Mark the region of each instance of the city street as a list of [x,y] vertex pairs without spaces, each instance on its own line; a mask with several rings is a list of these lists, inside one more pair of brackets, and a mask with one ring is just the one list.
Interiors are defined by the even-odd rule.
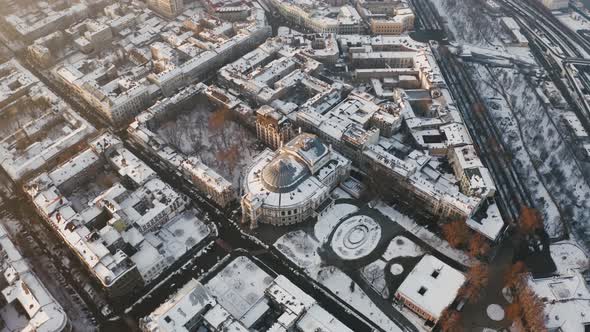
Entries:
[[[220,253],[225,252],[227,254],[245,251],[255,256],[277,273],[285,275],[304,291],[315,294],[316,299],[335,316],[344,322],[348,322],[348,326],[363,325],[356,316],[364,317],[348,304],[341,301],[336,296],[328,296],[324,293],[328,290],[318,291],[322,286],[314,282],[302,274],[294,274],[292,269],[297,269],[293,264],[275,253],[273,249],[268,250],[267,246],[252,240],[239,225],[237,210],[224,212],[206,199],[192,186],[188,180],[180,176],[173,170],[168,169],[162,162],[129,145],[129,149],[156,170],[161,178],[190,197],[197,206],[204,211],[217,226],[220,240],[215,243],[213,252]],[[149,298],[149,304],[142,306],[143,310],[138,310],[138,317],[153,310],[170,292],[171,285],[178,287],[192,277],[197,277],[190,271],[181,271],[178,276],[160,286],[162,297],[159,302],[155,295]],[[200,256],[195,264],[198,270],[207,270],[207,263],[202,265]],[[349,311],[338,309],[345,306]],[[364,318],[365,322],[371,321]],[[211,257],[208,262],[212,263]]]
[[89,294],[83,291],[83,287],[88,283],[88,279],[82,274],[78,262],[73,260],[68,251],[45,226],[38,216],[25,207],[29,205],[24,201],[9,200],[0,206],[0,220],[24,256],[28,258],[31,268],[66,311],[76,331],[97,331],[98,323],[100,319],[99,308],[94,304],[102,300],[98,297],[90,298]]
[[[64,332],[284,330],[327,332],[472,332],[523,330],[539,332],[590,325],[585,313],[590,308],[587,248],[590,244],[590,8],[575,0],[359,0],[340,2],[319,0],[191,1],[186,0],[130,1],[94,0],[41,2],[10,0],[0,13],[0,215],[3,241],[12,240],[24,257],[9,249],[2,251],[3,294],[0,321],[47,330],[52,323]],[[17,264],[24,259],[36,276],[27,281]]]

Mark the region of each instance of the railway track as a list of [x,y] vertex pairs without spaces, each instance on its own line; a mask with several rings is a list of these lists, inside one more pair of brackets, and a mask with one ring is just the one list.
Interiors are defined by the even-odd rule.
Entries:
[[418,0],[410,0],[410,1],[415,13],[418,13],[418,19],[421,25],[423,30],[436,31],[442,31],[443,29],[442,21],[438,13],[432,6],[433,6],[430,1]]
[[551,14],[547,14],[540,3],[531,3],[527,0],[515,2],[510,0],[499,0],[505,7],[510,9],[509,14],[518,14],[516,18],[522,22],[527,22],[521,26],[535,34],[535,29],[543,33],[547,39],[551,41],[556,46],[562,49],[564,57],[571,57],[582,58],[585,56],[578,47],[581,47],[584,52],[590,53],[590,43],[576,33],[568,33],[569,29]]
[[[522,205],[531,206],[532,202],[528,193],[520,181],[514,166],[508,156],[507,150],[504,146],[498,129],[492,122],[483,102],[478,94],[465,69],[454,57],[436,50],[435,52],[442,72],[466,124],[478,148],[480,157],[486,166],[490,169],[497,187],[499,207],[504,216],[517,221]],[[474,107],[481,107],[481,111],[475,112]]]
[[[580,91],[573,91],[564,84],[561,79],[562,73],[565,69],[566,77],[573,88],[575,84],[573,75],[569,70],[566,64],[575,63],[586,65],[590,62],[586,59],[590,53],[590,42],[576,33],[570,32],[567,27],[551,14],[546,12],[542,5],[528,0],[516,2],[512,0],[499,0],[505,7],[511,10],[506,13],[514,15],[515,20],[519,23],[528,39],[532,41],[531,50],[540,63],[548,70],[552,79],[569,103],[576,105],[574,110],[587,130],[590,130],[590,110],[583,101],[585,97]],[[557,59],[552,59],[548,52],[553,53]],[[577,94],[577,99],[573,97]]]

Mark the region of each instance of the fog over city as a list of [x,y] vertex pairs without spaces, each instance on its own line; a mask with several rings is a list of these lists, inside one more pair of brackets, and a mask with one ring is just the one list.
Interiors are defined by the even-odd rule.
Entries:
[[587,332],[590,326],[590,2],[583,0],[0,0],[0,332],[24,331],[259,332],[385,332],[538,331]]

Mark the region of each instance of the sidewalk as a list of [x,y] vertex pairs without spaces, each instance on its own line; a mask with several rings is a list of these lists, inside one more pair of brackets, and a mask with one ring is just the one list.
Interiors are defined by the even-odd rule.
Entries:
[[417,224],[414,220],[382,202],[378,201],[375,205],[374,208],[394,221],[423,241],[442,254],[464,266],[468,267],[476,264],[477,260],[471,257],[460,250],[452,248],[449,243],[443,240],[438,236],[425,228]]
[[495,260],[489,266],[489,284],[485,289],[481,299],[477,304],[466,304],[461,313],[463,321],[463,325],[466,331],[480,331],[484,328],[500,329],[509,327],[511,323],[506,317],[501,321],[495,321],[489,318],[486,312],[487,307],[492,304],[497,304],[504,308],[508,303],[502,294],[502,290],[504,286],[504,276],[508,268],[512,265],[513,249],[512,243],[508,241],[503,244]]

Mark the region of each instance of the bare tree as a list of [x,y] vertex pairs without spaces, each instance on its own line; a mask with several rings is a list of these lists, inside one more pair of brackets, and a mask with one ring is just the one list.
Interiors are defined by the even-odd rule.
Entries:
[[478,233],[469,240],[469,252],[471,256],[476,257],[483,257],[487,255],[490,250],[490,245],[488,241],[485,237]]
[[530,287],[527,282],[526,285],[523,285],[517,297],[522,309],[522,317],[524,321],[524,325],[532,331],[541,331],[539,332],[547,331],[544,321],[544,305],[542,301]]
[[534,233],[538,230],[543,228],[543,222],[542,217],[538,210],[534,208],[523,206],[521,209],[519,219],[519,229],[522,233],[526,235]]
[[521,308],[519,303],[513,302],[515,303],[511,303],[505,307],[505,310],[506,316],[509,320],[514,321],[518,320],[521,318],[522,314],[522,308]]
[[519,282],[521,278],[523,273],[527,271],[525,264],[521,261],[518,261],[512,265],[505,274],[504,278],[505,286],[511,288],[515,287],[518,282]]
[[506,307],[506,313],[508,318],[512,320],[519,331],[535,331],[546,332],[547,330],[544,320],[544,303],[531,288],[528,283],[526,278],[521,277],[514,287],[512,288],[515,295],[514,302]]
[[442,226],[443,236],[448,241],[450,245],[456,248],[465,245],[469,239],[469,231],[464,221],[460,220],[456,220],[446,224]]
[[477,303],[480,299],[482,295],[483,291],[487,285],[489,281],[489,270],[487,265],[482,263],[478,263],[470,268],[467,274],[467,279],[465,284],[459,292],[460,296],[464,297],[471,303]]
[[213,112],[209,118],[209,122],[208,123],[211,130],[215,131],[219,131],[224,128],[225,123],[229,118],[229,111],[226,107],[221,107]]
[[370,284],[374,284],[384,276],[384,272],[382,268],[381,268],[377,265],[371,265],[364,268],[363,274],[367,280]]
[[441,315],[439,322],[440,327],[442,331],[447,332],[462,332],[463,328],[460,313],[452,309],[446,308]]

